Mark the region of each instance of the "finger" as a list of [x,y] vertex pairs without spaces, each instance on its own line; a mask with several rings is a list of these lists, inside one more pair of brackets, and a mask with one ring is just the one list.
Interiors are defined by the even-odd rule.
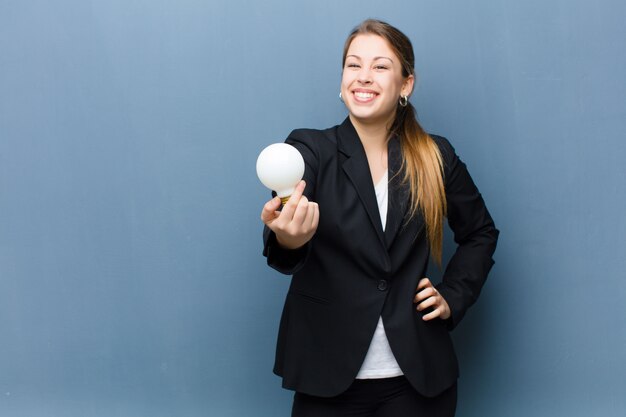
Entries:
[[427,298],[432,297],[438,295],[438,293],[434,287],[430,287],[424,289],[417,293],[416,294],[414,298],[414,302],[419,302]]
[[432,284],[428,278],[422,278],[419,282],[417,288],[417,290],[419,290],[432,286]]
[[306,196],[302,196],[294,213],[292,222],[299,228],[304,224],[307,215],[309,202]]
[[418,311],[422,311],[428,308],[433,306],[438,307],[438,299],[435,297],[431,297],[418,304],[417,309]]
[[308,203],[306,218],[303,224],[304,226],[307,230],[308,231],[312,230],[313,218],[314,220],[315,212],[315,203],[311,202]]
[[440,309],[435,309],[435,310],[425,315],[421,318],[425,321],[427,321],[440,317],[441,313]]
[[280,198],[276,197],[264,204],[264,206],[261,214],[261,218],[264,223],[266,223],[276,218],[278,213],[277,210],[280,206],[281,202],[280,203]]
[[316,203],[310,203],[313,204],[313,209],[314,213],[312,222],[311,227],[314,232],[317,228],[319,223],[319,205]]
[[294,191],[285,205],[281,213],[281,216],[288,221],[292,221],[290,220],[293,219],[294,213],[297,208],[303,193],[305,186],[304,180],[301,180],[296,187]]

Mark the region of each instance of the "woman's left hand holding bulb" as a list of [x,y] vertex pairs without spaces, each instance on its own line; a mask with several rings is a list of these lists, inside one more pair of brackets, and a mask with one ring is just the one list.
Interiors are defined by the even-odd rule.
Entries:
[[275,233],[278,244],[282,247],[288,249],[296,249],[303,246],[312,238],[316,231],[319,221],[319,208],[317,203],[309,201],[303,194],[306,185],[304,181],[300,181],[290,198],[281,211],[277,211],[280,207],[281,203],[280,199],[276,197],[265,204],[261,216],[262,221]]

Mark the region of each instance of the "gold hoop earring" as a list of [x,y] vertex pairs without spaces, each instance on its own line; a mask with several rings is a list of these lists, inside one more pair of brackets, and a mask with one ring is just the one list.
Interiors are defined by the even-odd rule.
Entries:
[[400,106],[405,107],[408,105],[408,96],[405,95],[400,97],[399,102]]

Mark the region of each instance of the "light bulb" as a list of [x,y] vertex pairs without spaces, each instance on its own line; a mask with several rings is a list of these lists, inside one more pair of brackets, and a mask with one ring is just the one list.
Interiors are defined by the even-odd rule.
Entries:
[[257,174],[261,182],[268,188],[276,192],[279,197],[284,205],[293,192],[296,186],[303,177],[305,168],[304,161],[299,151],[291,145],[283,143],[277,143],[268,146],[259,154],[256,166]]

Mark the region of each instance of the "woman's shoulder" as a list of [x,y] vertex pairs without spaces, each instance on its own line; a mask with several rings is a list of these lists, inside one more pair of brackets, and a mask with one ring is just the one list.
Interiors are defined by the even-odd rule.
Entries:
[[339,125],[324,129],[302,128],[293,130],[286,139],[285,142],[294,146],[299,149],[302,153],[306,152],[312,154],[318,159],[326,159],[331,156],[336,154],[337,144],[337,132]]
[[289,134],[288,138],[304,142],[308,142],[323,146],[327,142],[336,144],[337,140],[337,130],[339,125],[324,129],[302,128],[295,129]]
[[445,137],[437,134],[429,133],[430,138],[433,140],[438,147],[444,158],[449,154],[455,152],[454,148],[448,139]]
[[445,137],[437,134],[429,133],[429,135],[438,147],[445,165],[448,166],[453,163],[459,158],[454,147],[450,141]]
[[443,162],[444,168],[444,178],[448,179],[452,173],[459,164],[460,160],[453,145],[451,143],[446,137],[440,135],[429,133],[429,135],[435,143],[440,151]]

